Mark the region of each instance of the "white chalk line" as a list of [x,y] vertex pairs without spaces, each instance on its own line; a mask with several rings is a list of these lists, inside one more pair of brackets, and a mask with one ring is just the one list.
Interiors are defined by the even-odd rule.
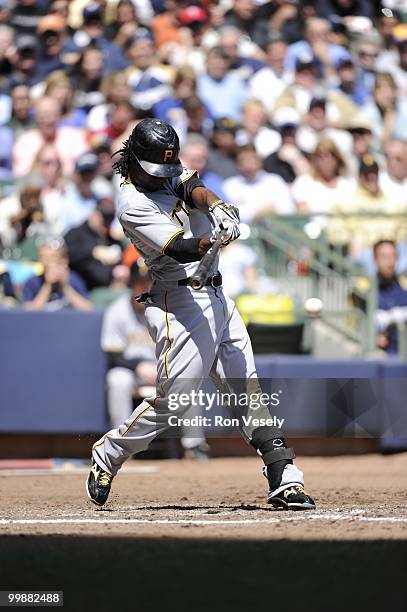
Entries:
[[[89,467],[78,468],[74,467],[68,467],[64,468],[38,468],[30,469],[26,468],[22,469],[12,469],[0,470],[0,477],[27,476],[48,476],[59,475],[57,476],[66,475],[83,475],[89,473]],[[122,473],[127,474],[159,473],[160,469],[159,467],[151,466],[146,466],[144,467],[130,467],[123,469]]]
[[138,519],[134,518],[122,519],[118,518],[104,519],[94,519],[90,518],[78,519],[71,518],[39,519],[0,519],[0,525],[68,525],[73,524],[77,525],[84,524],[90,525],[95,524],[112,525],[116,524],[161,525],[192,525],[201,526],[220,525],[224,526],[229,525],[245,525],[274,524],[287,522],[312,521],[345,521],[357,523],[358,522],[407,523],[407,517],[378,517],[352,516],[341,514],[315,514],[310,512],[302,515],[263,519],[232,519],[228,520],[210,519]]

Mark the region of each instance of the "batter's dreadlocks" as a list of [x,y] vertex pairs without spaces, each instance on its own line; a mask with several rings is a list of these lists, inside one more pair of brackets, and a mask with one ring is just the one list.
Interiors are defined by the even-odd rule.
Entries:
[[132,153],[131,148],[131,135],[127,140],[123,142],[122,148],[114,153],[113,153],[112,157],[119,155],[121,156],[117,161],[113,163],[113,167],[114,171],[126,180],[129,176],[129,171]]

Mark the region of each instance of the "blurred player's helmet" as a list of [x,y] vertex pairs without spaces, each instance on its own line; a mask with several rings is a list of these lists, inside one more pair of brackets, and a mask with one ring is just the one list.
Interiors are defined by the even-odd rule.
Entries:
[[152,176],[166,178],[178,176],[182,173],[182,166],[178,158],[180,145],[178,136],[173,127],[164,121],[158,119],[148,118],[140,121],[134,129],[130,137],[130,150],[143,170],[148,174]]

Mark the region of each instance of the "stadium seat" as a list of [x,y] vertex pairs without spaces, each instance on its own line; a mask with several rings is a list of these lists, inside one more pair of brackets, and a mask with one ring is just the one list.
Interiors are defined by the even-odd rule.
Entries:
[[260,295],[242,294],[237,298],[236,303],[237,308],[245,324],[253,323],[269,325],[270,324],[290,324],[294,323],[296,319],[295,310],[295,303],[290,295]]
[[303,354],[302,344],[304,327],[304,322],[298,322],[290,324],[281,324],[271,325],[255,323],[248,323],[247,329],[252,343],[254,354]]

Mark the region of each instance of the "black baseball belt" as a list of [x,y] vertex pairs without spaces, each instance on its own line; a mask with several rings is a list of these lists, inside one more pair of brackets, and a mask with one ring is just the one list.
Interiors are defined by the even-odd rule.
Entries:
[[[220,287],[222,284],[222,276],[220,272],[217,272],[216,274],[208,278],[205,284],[205,286],[211,286],[214,288]],[[178,280],[178,286],[187,286],[191,284],[192,277],[189,277],[184,279]]]

